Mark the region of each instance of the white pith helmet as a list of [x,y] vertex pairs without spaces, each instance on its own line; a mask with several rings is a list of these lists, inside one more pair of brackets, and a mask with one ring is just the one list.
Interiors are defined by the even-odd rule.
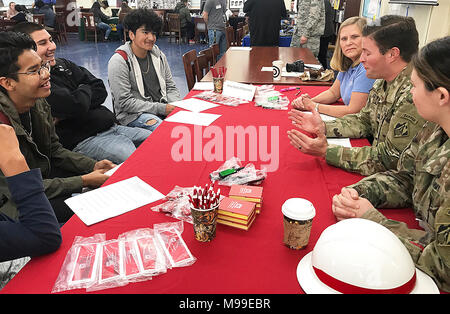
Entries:
[[386,228],[379,224],[369,220],[356,218],[341,221],[325,229],[320,236],[313,250],[301,259],[297,268],[297,277],[300,285],[306,293],[411,293],[439,293],[437,286],[429,276],[416,268],[408,251],[396,235]]

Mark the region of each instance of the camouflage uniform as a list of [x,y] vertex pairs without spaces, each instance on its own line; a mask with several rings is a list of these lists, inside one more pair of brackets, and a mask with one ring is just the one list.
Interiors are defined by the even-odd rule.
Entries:
[[398,159],[403,150],[422,127],[425,122],[423,118],[419,116],[413,103],[410,91],[412,87],[410,80],[411,67],[407,66],[393,81],[388,83],[384,80],[376,80],[369,93],[367,102],[364,108],[357,114],[350,114],[332,121],[326,122],[326,137],[339,137],[362,138],[373,137],[372,146],[358,147],[349,148],[336,145],[329,145],[326,155],[326,160],[328,164],[365,175],[369,175],[396,168]]
[[[291,47],[302,47],[310,49],[315,56],[318,56],[320,44],[320,37],[324,34],[325,22],[325,6],[323,0],[299,0],[296,26],[292,38]],[[307,40],[306,44],[302,45],[300,43],[301,36],[305,36]]]
[[389,220],[374,208],[365,213],[362,217],[379,223],[386,227],[396,234],[409,251],[417,267],[431,276],[442,290],[450,292],[450,160],[450,140],[444,130],[438,125],[429,121],[401,155],[398,164],[397,170],[380,173],[370,176],[351,186],[356,189],[361,196],[369,200],[374,207],[382,208],[405,207],[412,207],[417,218],[425,231],[409,229],[405,223]]

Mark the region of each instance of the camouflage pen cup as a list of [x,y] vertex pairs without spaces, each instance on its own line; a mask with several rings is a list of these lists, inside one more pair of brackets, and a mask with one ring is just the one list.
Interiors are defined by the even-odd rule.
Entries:
[[224,82],[224,78],[223,76],[221,77],[213,77],[213,81],[214,91],[216,93],[222,93],[223,89]]
[[193,218],[194,237],[201,242],[208,242],[215,238],[218,210],[219,205],[215,205],[217,206],[207,209],[199,209],[191,207],[191,214]]
[[292,198],[285,201],[282,207],[284,230],[283,241],[286,246],[292,249],[302,249],[306,247],[309,241],[312,224],[313,219],[315,215],[315,209],[312,203],[305,199],[299,198]]

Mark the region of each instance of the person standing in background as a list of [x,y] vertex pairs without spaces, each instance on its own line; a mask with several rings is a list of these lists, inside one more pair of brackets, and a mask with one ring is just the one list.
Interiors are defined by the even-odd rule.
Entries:
[[286,18],[287,16],[286,8],[283,0],[247,0],[244,5],[243,11],[249,16],[250,40],[250,46],[278,46],[279,42],[280,22],[282,18]]
[[225,14],[226,10],[226,0],[207,0],[205,4],[203,9],[202,16],[207,25],[209,41],[209,45],[211,46],[216,43],[219,44],[220,51],[216,61],[218,61],[227,50],[227,42],[225,29],[226,25],[226,18]]
[[297,21],[291,43],[291,47],[296,47],[309,48],[316,58],[319,54],[320,38],[324,33],[325,23],[325,6],[323,0],[299,0],[298,5]]
[[335,29],[333,21],[334,17],[334,10],[331,5],[330,0],[324,0],[325,10],[325,23],[324,34],[320,38],[320,45],[318,57],[319,62],[321,63],[324,69],[328,69],[328,63],[327,59],[328,47],[329,43],[331,42],[333,38],[335,33]]

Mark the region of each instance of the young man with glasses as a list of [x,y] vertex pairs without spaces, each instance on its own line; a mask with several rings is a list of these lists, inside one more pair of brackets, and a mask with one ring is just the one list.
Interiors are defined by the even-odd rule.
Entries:
[[[83,187],[97,188],[109,177],[103,173],[115,166],[107,159],[97,162],[93,159],[66,149],[59,143],[49,105],[44,99],[50,95],[51,82],[50,82],[49,63],[43,63],[36,51],[36,43],[27,35],[22,33],[8,32],[0,32],[0,111],[1,121],[13,127],[19,143],[20,149],[30,168],[39,168],[44,179],[44,186],[46,194],[52,205],[59,222],[64,223],[74,214],[63,201],[75,193],[80,193]],[[0,212],[14,219],[18,219],[18,211],[9,191],[4,174],[0,172]]]
[[153,132],[161,122],[161,118],[170,114],[175,107],[169,103],[181,99],[179,92],[174,82],[166,56],[155,43],[162,26],[162,20],[150,9],[136,9],[126,15],[124,19],[124,26],[128,31],[130,41],[119,47],[109,61],[108,68],[108,78],[111,90],[116,117],[122,125],[145,128]]
[[107,159],[116,164],[124,162],[151,133],[148,129],[118,125],[114,113],[103,105],[107,95],[107,91],[103,81],[92,74],[85,68],[77,65],[69,60],[61,58],[55,58],[56,45],[51,36],[42,25],[28,22],[23,22],[13,27],[14,31],[28,34],[35,42],[37,46],[37,52],[43,61],[49,61],[52,67],[50,80],[51,84],[51,93],[46,100],[51,105],[52,115],[55,119],[55,126],[56,132],[63,147],[90,157],[97,160]]

